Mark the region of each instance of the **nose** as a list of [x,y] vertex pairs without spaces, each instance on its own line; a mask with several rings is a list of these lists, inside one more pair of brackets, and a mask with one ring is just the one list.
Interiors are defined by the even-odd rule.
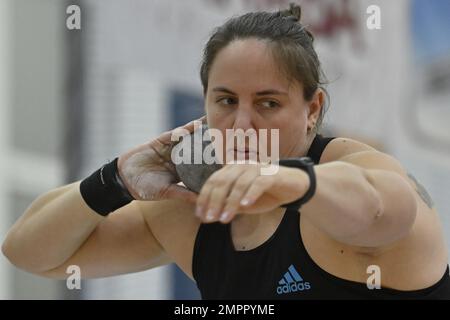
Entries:
[[245,131],[251,129],[255,129],[254,122],[254,116],[253,112],[252,107],[249,103],[240,103],[240,104],[236,111],[235,116],[234,122],[233,129],[241,129]]
[[256,151],[258,149],[257,144],[258,139],[258,135],[255,124],[257,115],[254,110],[250,103],[241,103],[237,109],[236,109],[233,128],[234,145],[235,149],[236,147],[248,149]]

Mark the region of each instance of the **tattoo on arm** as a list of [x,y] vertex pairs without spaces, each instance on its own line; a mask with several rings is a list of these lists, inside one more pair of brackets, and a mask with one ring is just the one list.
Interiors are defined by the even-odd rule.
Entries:
[[434,206],[434,203],[429,194],[422,184],[420,184],[414,176],[410,173],[408,173],[408,177],[413,181],[416,187],[416,191],[421,198],[427,205],[430,209]]

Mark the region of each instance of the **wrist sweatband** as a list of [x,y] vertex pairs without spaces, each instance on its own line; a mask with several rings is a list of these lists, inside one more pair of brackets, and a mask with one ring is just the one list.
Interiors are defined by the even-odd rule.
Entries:
[[129,203],[134,199],[125,186],[119,175],[117,164],[118,158],[116,158],[111,162],[106,164],[82,181],[80,185],[80,192],[84,200],[89,207],[100,215],[105,216]]

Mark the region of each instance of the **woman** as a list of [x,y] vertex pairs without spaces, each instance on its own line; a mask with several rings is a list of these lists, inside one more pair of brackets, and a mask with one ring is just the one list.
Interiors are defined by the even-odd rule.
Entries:
[[[292,4],[290,9],[274,13],[256,12],[231,19],[213,33],[205,48],[201,70],[201,78],[204,90],[206,119],[209,126],[223,132],[227,129],[280,129],[279,158],[310,157],[314,162],[314,176],[296,168],[281,166],[275,175],[260,175],[261,164],[228,163],[208,179],[198,195],[179,185],[170,154],[173,144],[170,138],[174,131],[166,132],[153,141],[130,150],[85,179],[53,190],[37,198],[10,230],[3,244],[3,252],[16,267],[50,278],[65,278],[67,265],[79,265],[84,278],[103,277],[140,271],[174,262],[196,282],[204,299],[238,298],[323,299],[398,298],[450,298],[450,283],[447,264],[447,251],[438,215],[424,189],[408,175],[397,160],[361,142],[344,138],[326,138],[318,134],[324,112],[325,92],[322,87],[320,63],[313,47],[313,37],[300,22],[301,8]],[[304,197],[312,185],[313,177],[316,182],[315,194],[299,210],[282,205]],[[192,133],[193,122],[182,127]],[[248,156],[246,150],[233,150]]]

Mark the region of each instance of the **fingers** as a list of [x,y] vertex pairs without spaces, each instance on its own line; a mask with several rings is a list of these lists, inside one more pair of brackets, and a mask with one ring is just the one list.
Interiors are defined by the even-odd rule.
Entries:
[[217,220],[217,216],[222,212],[223,204],[227,198],[230,190],[232,189],[236,179],[240,176],[240,172],[236,170],[231,170],[231,166],[227,166],[211,175],[210,177],[202,187],[197,203],[199,209],[198,209],[196,213],[199,218],[207,222],[211,222]]
[[263,194],[273,186],[274,180],[270,178],[267,176],[258,176],[252,184],[248,189],[244,196],[242,197],[241,204],[243,206],[249,206],[256,202],[256,200],[260,198]]
[[206,123],[206,116],[203,116],[190,122],[182,126],[175,129],[175,130],[179,128],[185,130],[186,130],[190,133],[191,133],[198,128],[203,124]]
[[259,167],[255,165],[235,165],[226,166],[212,175],[204,185],[197,201],[197,215],[202,221],[207,222],[221,221],[226,223],[232,220],[242,207],[241,201],[259,175]]
[[199,129],[202,124],[206,123],[206,116],[201,117],[181,126],[175,128],[171,130],[165,132],[160,135],[157,139],[159,142],[165,145],[169,144],[173,144],[178,142],[180,138],[193,132],[193,131]]
[[241,209],[243,205],[249,205],[251,202],[243,203],[244,197],[255,181],[258,177],[258,173],[253,170],[249,170],[239,177],[229,195],[224,206],[223,210],[218,218],[222,223],[227,223],[231,221]]

